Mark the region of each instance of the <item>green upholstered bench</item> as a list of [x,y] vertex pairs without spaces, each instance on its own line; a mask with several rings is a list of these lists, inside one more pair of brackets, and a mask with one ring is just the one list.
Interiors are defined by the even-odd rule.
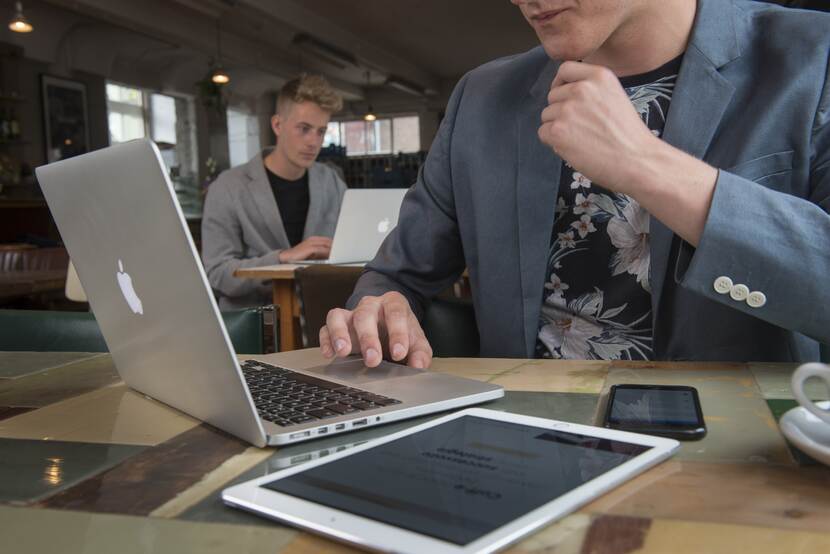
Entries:
[[[108,348],[92,312],[73,312],[2,309],[0,313],[0,351],[87,352],[107,352]],[[236,352],[242,354],[261,354],[273,352],[277,349],[276,315],[274,306],[267,306],[222,312],[225,325]]]

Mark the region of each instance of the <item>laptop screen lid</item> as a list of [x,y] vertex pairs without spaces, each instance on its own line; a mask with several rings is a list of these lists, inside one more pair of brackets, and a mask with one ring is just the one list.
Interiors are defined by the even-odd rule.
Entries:
[[266,445],[265,431],[255,412],[219,311],[157,147],[149,140],[136,140],[37,168],[36,174],[65,245],[74,264],[119,373],[128,386],[259,446]]
[[350,189],[345,192],[339,214],[328,263],[343,263],[366,262],[374,258],[381,244],[397,224],[401,204],[408,189]]

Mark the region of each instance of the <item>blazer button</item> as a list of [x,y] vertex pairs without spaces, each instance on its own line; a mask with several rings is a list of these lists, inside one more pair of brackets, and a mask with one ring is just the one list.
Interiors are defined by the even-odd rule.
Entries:
[[721,294],[725,294],[729,293],[732,289],[733,285],[733,281],[729,277],[725,276],[719,276],[714,282],[714,288],[717,293]]
[[733,286],[730,292],[730,296],[733,300],[738,301],[742,301],[746,300],[750,293],[749,289],[746,285],[742,284],[738,284]]
[[767,300],[765,294],[759,291],[752,291],[747,297],[746,301],[749,306],[753,308],[761,308],[766,304]]

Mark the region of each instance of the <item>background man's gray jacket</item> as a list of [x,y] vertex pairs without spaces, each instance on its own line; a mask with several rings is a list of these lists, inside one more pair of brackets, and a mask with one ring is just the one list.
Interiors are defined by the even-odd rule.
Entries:
[[[783,9],[766,3],[735,0],[700,0],[693,32],[682,63],[662,139],[720,169],[712,206],[697,250],[682,242],[663,224],[652,217],[650,242],[654,349],[656,359],[797,361],[819,359],[819,341],[830,344],[830,88],[828,84],[828,51],[830,47],[830,14]],[[491,62],[467,74],[456,87],[420,177],[403,202],[398,225],[359,282],[349,305],[354,306],[360,297],[398,289],[420,314],[426,300],[455,280],[468,266],[484,357],[533,357],[562,161],[536,137],[546,96],[559,65],[538,48],[524,54]],[[758,308],[715,291],[714,284],[721,275],[766,295],[766,304]]]
[[[210,284],[218,298],[220,308],[224,309],[263,305],[272,303],[270,282],[235,278],[232,273],[239,268],[279,264],[279,252],[290,247],[276,201],[266,174],[263,158],[271,152],[267,149],[246,164],[225,171],[210,185],[205,203],[202,224],[202,257]],[[343,196],[346,186],[331,167],[315,162],[308,170],[310,201],[303,237],[316,236],[333,236]]]

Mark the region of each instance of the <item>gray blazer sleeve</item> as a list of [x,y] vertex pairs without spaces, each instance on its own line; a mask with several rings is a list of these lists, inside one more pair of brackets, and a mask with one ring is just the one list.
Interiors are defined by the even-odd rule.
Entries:
[[202,224],[203,260],[208,279],[212,288],[227,297],[239,297],[255,293],[266,295],[270,293],[270,286],[261,281],[234,277],[233,273],[240,268],[279,264],[279,249],[258,257],[247,257],[240,224],[237,218],[233,198],[224,183],[214,183],[210,188],[205,201]]
[[451,97],[444,118],[424,164],[419,172],[417,180],[405,197],[401,207],[397,226],[384,242],[374,260],[368,264],[347,304],[348,308],[354,308],[363,296],[378,296],[390,291],[398,291],[406,297],[418,318],[422,317],[426,302],[457,279],[465,268],[464,253],[455,214],[451,169],[451,152],[453,128],[466,78],[458,84]]
[[[735,168],[735,172],[720,171],[711,207],[699,246],[685,263],[681,256],[674,278],[684,287],[780,327],[798,332],[824,343],[830,342],[830,216],[830,86],[826,81],[816,114],[812,132],[809,180],[805,198],[764,186],[764,180],[792,169],[792,152],[782,152],[757,160],[755,175],[749,175],[746,167]],[[743,283],[752,291],[761,291],[766,297],[767,303],[758,309],[732,299],[729,294],[717,294],[712,284],[720,276],[728,276],[736,283]]]

